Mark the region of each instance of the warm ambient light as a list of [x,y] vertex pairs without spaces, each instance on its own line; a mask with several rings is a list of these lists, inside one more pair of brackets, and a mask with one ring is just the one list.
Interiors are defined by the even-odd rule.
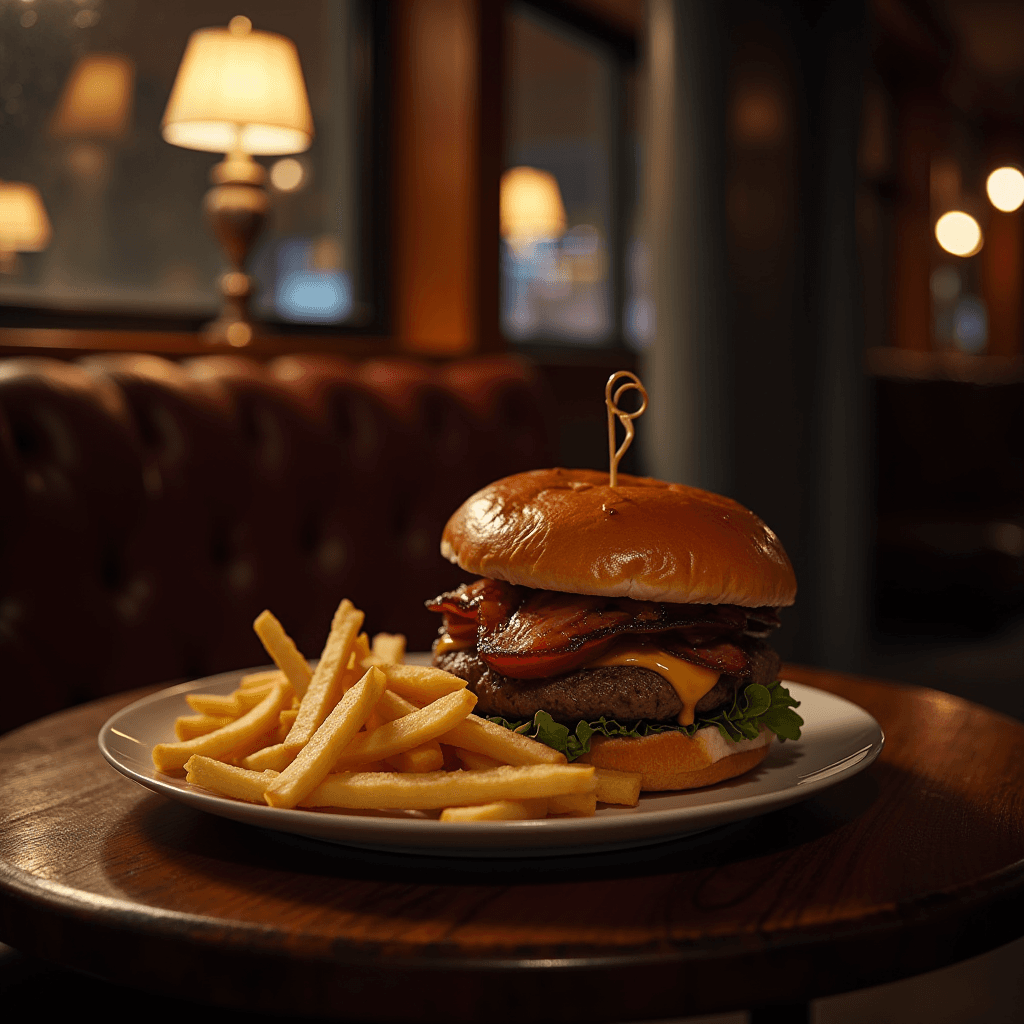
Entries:
[[993,171],[988,177],[986,184],[986,189],[989,199],[996,208],[1003,212],[1014,212],[1024,204],[1024,175],[1018,168],[1010,166],[1004,166]]
[[51,132],[58,137],[120,138],[125,134],[130,121],[134,73],[132,62],[126,57],[116,54],[89,54],[79,59],[68,78],[51,123]]
[[530,167],[523,166],[510,169],[502,175],[500,187],[500,233],[515,248],[525,247],[541,239],[559,238],[566,230],[567,219],[557,181],[551,173]]
[[266,219],[270,201],[265,188],[266,171],[251,158],[255,155],[283,155],[304,152],[312,141],[313,123],[298,53],[293,41],[281,35],[253,30],[251,20],[241,15],[232,18],[226,28],[208,28],[192,32],[174,83],[162,123],[163,138],[170,143],[187,148],[228,154],[210,173],[215,186],[204,197],[204,207],[232,269],[221,278],[222,308],[219,318],[204,329],[208,341],[244,347],[255,337],[248,305],[254,284],[243,269],[249,252]]
[[32,185],[19,182],[0,182],[0,251],[13,252],[41,251],[49,244],[51,231],[49,221],[38,190]]
[[38,190],[34,186],[25,183],[0,181],[0,273],[14,273],[17,267],[16,253],[44,250],[49,243],[51,234],[50,224]]
[[295,192],[305,183],[306,173],[302,163],[292,157],[284,157],[273,164],[269,172],[271,183],[279,192]]
[[292,154],[308,149],[313,135],[313,123],[298,54],[292,41],[277,34],[252,30],[249,19],[239,16],[231,20],[228,28],[207,28],[191,33],[164,115],[162,128],[164,140],[185,148],[226,153],[237,151],[252,155]]
[[982,232],[977,220],[968,213],[961,211],[951,211],[939,218],[935,226],[936,239],[944,250],[956,256],[967,257],[975,255],[981,249],[983,242]]

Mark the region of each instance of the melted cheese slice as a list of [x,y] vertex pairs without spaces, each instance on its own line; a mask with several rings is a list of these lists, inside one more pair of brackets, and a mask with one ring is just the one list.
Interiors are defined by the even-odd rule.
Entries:
[[627,639],[614,645],[608,653],[585,666],[588,667],[633,665],[657,672],[671,684],[684,706],[677,719],[680,725],[691,725],[694,720],[696,703],[716,685],[720,676],[719,672],[691,663],[667,653],[652,644],[632,639]]
[[438,639],[435,644],[434,651],[434,655],[438,656],[455,651],[468,649],[474,646],[473,642],[456,640],[449,633],[445,632]]

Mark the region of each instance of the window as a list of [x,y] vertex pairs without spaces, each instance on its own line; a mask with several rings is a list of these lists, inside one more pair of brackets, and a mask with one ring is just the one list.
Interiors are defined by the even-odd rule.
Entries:
[[271,0],[178,0],[172,3],[127,0],[10,0],[0,3],[0,179],[29,183],[39,191],[51,229],[46,248],[9,257],[0,271],[0,304],[10,307],[206,320],[220,308],[217,278],[226,268],[219,246],[205,223],[201,204],[217,154],[178,148],[161,139],[160,123],[188,36],[197,28],[226,25],[232,16],[243,12],[257,28],[286,35],[297,44],[317,133],[309,150],[295,156],[258,158],[269,172],[270,216],[248,264],[258,283],[254,314],[272,322],[366,326],[375,315],[365,238],[374,236],[369,223],[369,81],[372,61],[370,5],[354,0],[313,0],[295,5]]
[[506,338],[518,342],[553,342],[590,346],[618,344],[642,331],[642,252],[633,240],[637,141],[633,111],[636,91],[633,43],[556,19],[539,6],[521,4],[510,8],[508,25],[509,61],[505,171],[502,181],[501,325]]

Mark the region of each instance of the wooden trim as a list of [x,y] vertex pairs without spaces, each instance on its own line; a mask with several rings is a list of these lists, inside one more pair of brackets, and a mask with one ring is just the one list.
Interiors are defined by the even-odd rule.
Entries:
[[357,358],[386,355],[394,350],[389,340],[376,336],[322,335],[318,334],[274,335],[260,337],[249,347],[237,349],[221,345],[209,345],[198,333],[163,331],[51,329],[41,328],[0,328],[0,356],[47,356],[66,359],[99,352],[137,352],[163,355],[172,358],[216,354],[235,354],[260,361],[298,352],[320,352]]
[[419,354],[455,355],[474,349],[478,313],[477,288],[479,269],[475,258],[478,243],[477,206],[479,107],[476,93],[479,57],[479,0],[398,0],[392,5],[394,54],[394,218],[392,295],[395,336],[400,349]]

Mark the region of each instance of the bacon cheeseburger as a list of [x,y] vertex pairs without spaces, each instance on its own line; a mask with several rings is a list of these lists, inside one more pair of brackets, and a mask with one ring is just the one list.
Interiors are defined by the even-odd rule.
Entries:
[[624,475],[610,488],[607,473],[550,468],[506,477],[473,494],[451,517],[442,535],[441,554],[480,578],[427,604],[445,617],[434,650],[434,664],[465,679],[478,698],[476,711],[563,751],[569,759],[643,774],[643,790],[669,790],[706,786],[751,770],[767,756],[772,737],[797,739],[802,725],[795,702],[778,680],[780,657],[763,641],[779,624],[777,608],[793,604],[796,588],[792,567],[777,537],[759,518],[733,500],[691,487]]

